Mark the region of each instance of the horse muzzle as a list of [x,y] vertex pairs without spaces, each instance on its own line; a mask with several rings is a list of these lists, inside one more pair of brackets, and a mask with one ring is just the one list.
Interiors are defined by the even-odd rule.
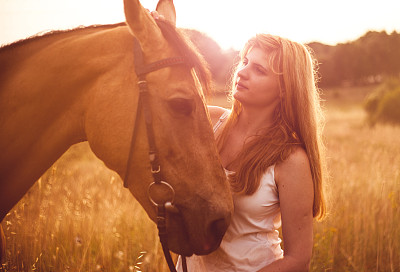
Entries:
[[231,213],[227,213],[220,216],[214,217],[217,219],[202,218],[194,212],[188,211],[184,208],[178,208],[173,205],[169,207],[166,207],[167,213],[167,222],[168,246],[171,251],[184,256],[191,256],[192,254],[201,255],[206,255],[214,251],[218,248],[229,225]]

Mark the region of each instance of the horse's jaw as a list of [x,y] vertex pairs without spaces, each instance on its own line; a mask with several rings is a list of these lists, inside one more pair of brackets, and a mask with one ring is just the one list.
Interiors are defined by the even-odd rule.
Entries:
[[[218,248],[229,225],[233,209],[233,201],[224,201],[221,195],[221,200],[214,204],[212,195],[209,199],[193,194],[189,199],[187,195],[177,194],[175,198],[176,202],[173,209],[166,209],[167,238],[169,250],[177,254],[185,256],[198,255],[206,255],[214,251]],[[157,209],[148,198],[147,189],[143,184],[147,177],[142,176],[142,179],[136,179],[131,181],[129,189],[132,194],[145,210],[150,219],[157,225]],[[211,213],[204,212],[208,208],[215,212]],[[136,186],[139,180],[143,182],[142,186]],[[229,206],[224,205],[228,202]]]
[[185,223],[184,216],[175,213],[169,215],[168,226],[167,224],[168,236],[168,245],[170,250],[177,254],[185,256],[198,255],[206,255],[214,251],[219,247],[223,237],[229,225],[229,218],[219,219],[211,222],[209,226],[203,226],[204,231],[199,230],[200,233],[204,233],[204,235],[189,236],[188,231],[193,233],[193,229]]
[[[218,248],[229,225],[231,216],[227,209],[221,209],[215,206],[214,209],[222,211],[212,215],[208,214],[200,214],[200,210],[205,211],[201,207],[209,206],[211,204],[207,200],[200,202],[191,201],[193,205],[185,203],[183,206],[178,205],[171,209],[166,208],[166,224],[168,247],[173,252],[185,256],[190,256],[194,254],[199,255],[206,255],[214,251]],[[148,213],[151,219],[157,224],[156,208],[153,208],[151,213]]]

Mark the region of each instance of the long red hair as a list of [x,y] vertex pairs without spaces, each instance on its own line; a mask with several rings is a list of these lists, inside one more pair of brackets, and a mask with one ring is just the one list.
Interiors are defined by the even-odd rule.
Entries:
[[[261,177],[268,167],[283,161],[290,155],[294,148],[301,147],[306,151],[310,165],[314,187],[314,194],[313,217],[323,218],[326,210],[322,185],[325,171],[324,148],[322,140],[322,132],[324,121],[320,105],[320,98],[317,86],[316,67],[316,61],[307,47],[299,43],[268,34],[259,34],[248,41],[240,54],[241,60],[237,68],[241,66],[243,59],[252,47],[258,47],[265,51],[269,67],[275,73],[279,75],[280,81],[280,103],[274,111],[274,124],[259,135],[253,136],[246,144],[236,159],[232,163],[235,167],[236,172],[230,176],[232,191],[252,195],[259,186]],[[221,131],[217,133],[217,145],[221,152],[227,137],[238,118],[242,109],[241,103],[233,98],[231,90],[232,110]],[[235,73],[232,82],[232,90],[234,89],[237,73]]]

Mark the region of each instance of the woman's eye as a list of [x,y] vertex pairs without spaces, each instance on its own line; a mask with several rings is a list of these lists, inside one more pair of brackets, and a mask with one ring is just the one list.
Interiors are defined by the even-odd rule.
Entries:
[[171,109],[178,114],[189,115],[191,114],[194,108],[194,105],[192,100],[191,99],[179,98],[173,98],[168,101],[168,103]]
[[257,73],[262,74],[266,74],[266,73],[263,69],[259,68],[256,68]]

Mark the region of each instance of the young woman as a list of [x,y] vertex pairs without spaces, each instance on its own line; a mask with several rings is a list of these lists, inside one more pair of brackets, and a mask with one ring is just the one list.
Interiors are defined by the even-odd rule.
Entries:
[[[262,271],[308,271],[312,253],[313,241],[313,217],[322,218],[325,212],[324,200],[322,187],[324,170],[323,145],[321,141],[321,134],[323,122],[316,80],[315,62],[307,49],[304,45],[279,37],[265,34],[261,34],[249,40],[241,52],[241,60],[234,75],[231,96],[233,104],[231,111],[218,107],[209,107],[222,163],[230,179],[235,208],[231,224],[218,250],[206,256],[193,256],[187,259],[188,271],[233,271],[237,272]],[[281,249],[278,230],[282,225],[283,249]],[[177,269],[182,271],[180,259],[178,260]]]

